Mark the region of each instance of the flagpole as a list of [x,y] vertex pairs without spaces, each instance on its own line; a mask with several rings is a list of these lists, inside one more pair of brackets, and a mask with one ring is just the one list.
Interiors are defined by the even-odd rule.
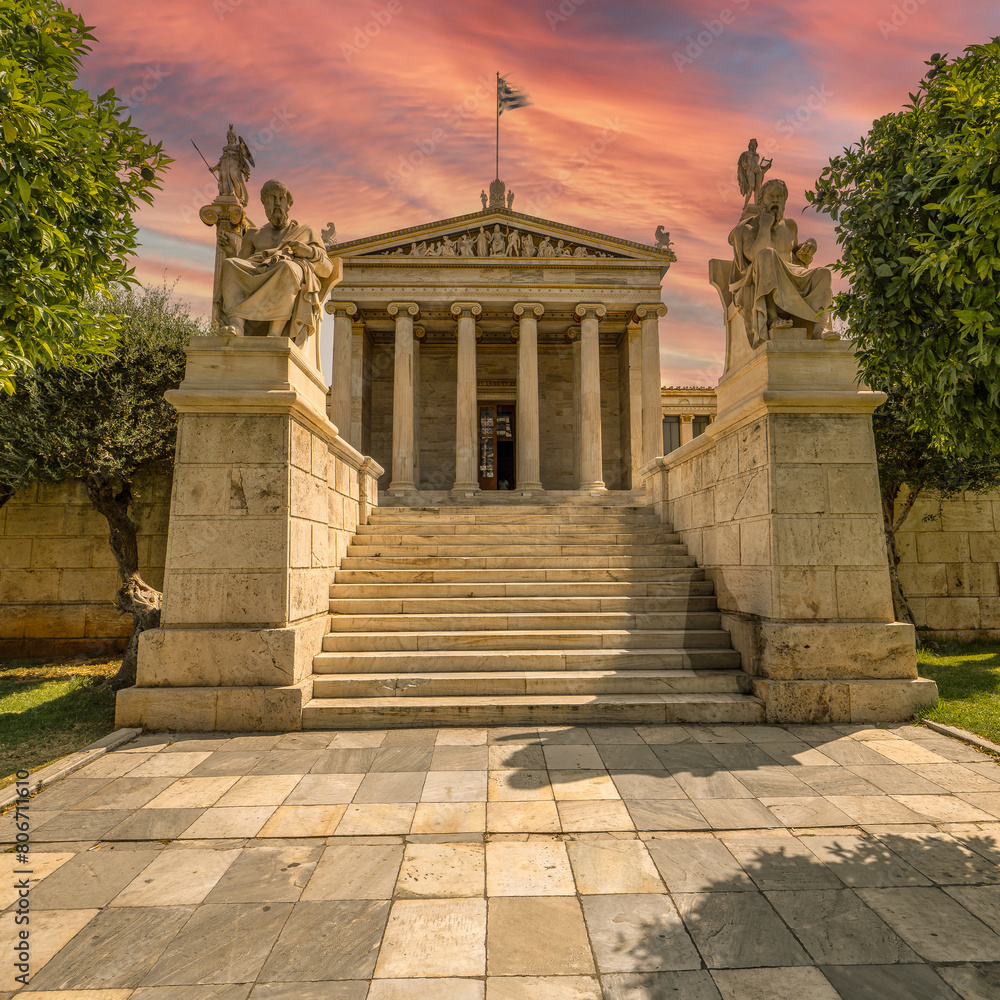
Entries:
[[499,118],[500,114],[499,93],[499,73],[497,70],[497,92],[496,137],[496,178],[499,179]]

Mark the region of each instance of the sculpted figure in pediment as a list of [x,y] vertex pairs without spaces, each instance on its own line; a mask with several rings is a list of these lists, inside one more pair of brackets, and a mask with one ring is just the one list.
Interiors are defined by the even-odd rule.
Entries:
[[452,257],[456,256],[455,242],[445,235],[441,242],[439,251],[439,255],[443,257]]
[[521,238],[521,256],[530,258],[535,256],[536,251],[533,239],[530,233],[524,233]]
[[499,257],[504,256],[505,246],[505,240],[501,232],[499,224],[496,224],[490,239],[490,257]]
[[538,257],[552,257],[556,256],[556,252],[550,240],[546,235],[541,241],[538,247],[537,254]]
[[477,256],[484,257],[488,256],[489,244],[489,239],[483,227],[480,227],[475,241]]
[[473,247],[474,241],[471,235],[464,233],[459,238],[458,244],[459,250],[459,256],[466,257],[470,257],[474,256]]
[[519,235],[518,231],[512,229],[508,232],[505,252],[507,257],[512,257],[519,256]]

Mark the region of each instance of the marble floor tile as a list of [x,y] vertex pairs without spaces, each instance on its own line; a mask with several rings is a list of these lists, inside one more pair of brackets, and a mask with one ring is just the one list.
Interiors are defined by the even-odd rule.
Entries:
[[486,805],[486,830],[492,833],[548,833],[561,831],[560,820],[555,803],[551,799],[547,801],[529,801],[525,802],[491,801]]
[[858,895],[924,959],[933,962],[959,962],[994,961],[1000,953],[1000,937],[939,888],[901,888],[856,889]]
[[723,766],[732,770],[745,770],[750,771],[761,768],[778,768],[773,758],[766,753],[760,746],[750,742],[743,743],[710,743],[705,745],[714,758]]
[[216,839],[250,837],[257,835],[269,817],[273,814],[277,807],[272,805],[229,807],[213,806],[206,810],[181,836],[185,839]]
[[[488,745],[501,744],[523,744],[542,741],[539,727],[525,726],[523,727],[492,727],[487,730],[487,741]],[[586,743],[591,741],[586,731],[577,727],[555,727],[559,732],[546,734],[546,741],[552,742],[558,733],[580,732],[586,736]]]
[[273,748],[277,750],[312,750],[317,749],[324,750],[328,749],[335,734],[328,732],[310,732],[295,732],[286,734],[280,738]]
[[485,802],[487,798],[487,770],[443,770],[431,771],[427,773],[420,798],[422,802],[440,803],[451,802]]
[[105,833],[102,839],[109,841],[139,841],[172,840],[178,838],[206,811],[200,808],[185,809],[142,808],[135,811],[124,820]]
[[[776,765],[768,765],[750,770],[737,768],[730,773],[755,796],[759,798],[766,796],[779,798],[798,797],[815,797],[816,791],[797,776],[792,769]],[[717,749],[726,747],[720,745]]]
[[698,742],[703,744],[726,743],[748,743],[748,738],[742,731],[742,727],[719,725],[703,724],[699,725],[688,725],[683,728]]
[[781,890],[842,889],[842,883],[823,863],[796,838],[759,836],[721,837],[728,849],[761,890]]
[[205,898],[206,903],[241,903],[296,902],[312,875],[322,851],[321,847],[281,847],[256,847],[243,851]]
[[489,749],[484,743],[480,745],[463,746],[443,745],[436,746],[432,756],[430,767],[431,771],[440,770],[448,771],[465,770],[479,770],[486,771],[489,767]]
[[526,843],[494,842],[486,844],[486,891],[489,896],[543,896],[573,895],[576,891],[565,844],[557,841],[531,841]]
[[249,733],[232,735],[220,749],[229,752],[239,752],[263,750],[269,751],[275,748],[281,738],[281,734],[277,733],[268,734],[256,733]]
[[377,750],[375,759],[369,771],[376,773],[405,772],[416,772],[428,770],[433,756],[433,746],[415,745],[389,745],[387,741],[382,748]]
[[308,983],[291,981],[283,983],[260,983],[253,987],[250,1000],[364,1000],[368,997],[370,984],[368,980],[327,981]]
[[821,795],[858,795],[863,796],[884,794],[886,790],[860,776],[855,770],[836,766],[808,766],[806,767],[791,767],[784,769],[792,776],[799,779]]
[[285,806],[300,805],[320,805],[347,804],[352,801],[363,779],[363,775],[358,773],[342,774],[322,774],[310,773],[301,778],[294,788],[283,802]]
[[820,796],[767,796],[760,797],[760,802],[784,825],[788,827],[806,828],[844,826],[854,825],[855,819],[838,808],[831,799]]
[[[946,787],[918,774],[910,768],[903,765],[889,764],[883,766],[875,766],[855,765],[848,768],[850,772],[887,794],[943,794],[949,791]],[[824,794],[870,794],[866,792],[857,792],[824,792]]]
[[638,734],[634,727],[626,726],[602,725],[587,727],[588,733],[593,743],[598,746],[617,745],[641,745],[645,742]]
[[692,770],[707,771],[722,770],[718,760],[705,745],[692,742],[664,745],[652,745],[651,748],[660,761],[662,765],[674,772],[681,770]]
[[410,832],[414,834],[436,834],[483,833],[486,829],[486,802],[422,802],[417,804]]
[[753,794],[734,777],[724,769],[717,765],[716,769],[671,769],[678,784],[691,799],[709,798],[724,799],[752,798]]
[[391,804],[353,804],[348,806],[336,830],[336,836],[393,835],[405,834],[409,832],[413,820],[416,802]]
[[328,837],[333,836],[348,807],[342,803],[341,805],[286,805],[280,806],[273,812],[256,836],[262,838]]
[[662,766],[660,761],[649,747],[644,744],[618,744],[613,743],[599,745],[598,750],[606,768],[611,769],[639,771],[651,769],[659,771]]
[[262,775],[253,774],[239,778],[233,786],[223,794],[215,804],[216,807],[279,805],[284,801],[301,779],[301,775],[276,774],[272,775],[268,774]]
[[152,739],[157,741],[155,745],[161,748],[159,752],[165,753],[206,751],[213,752],[222,749],[224,745],[231,737],[223,733],[173,733],[168,736],[169,742],[164,746],[159,742],[163,734],[149,734],[143,737],[139,737],[133,742],[118,750],[117,753],[125,753],[132,744],[139,744],[146,739]]
[[896,763],[905,764],[940,764],[947,760],[927,746],[916,742],[903,739],[888,741],[880,741],[865,744]]
[[302,775],[308,772],[325,751],[318,748],[309,750],[272,750],[265,754],[252,771],[252,775]]
[[959,792],[956,796],[988,814],[995,819],[1000,818],[1000,792]]
[[[487,943],[487,967],[491,977],[524,976],[528,977],[567,976],[593,976],[595,969],[586,929],[578,900],[575,896],[491,897],[488,902]],[[559,947],[552,947],[552,941],[559,941]]]
[[929,965],[915,965],[861,966],[852,965],[835,967],[827,966],[820,969],[837,991],[842,1000],[915,1000],[922,997],[931,1000],[963,1000],[935,972]]
[[[47,965],[60,950],[88,925],[98,912],[95,908],[75,908],[67,910],[41,910],[32,912],[30,916],[29,958],[30,974],[32,984],[44,973]],[[24,926],[15,923],[15,912],[0,914],[0,947],[5,958],[0,964],[0,991],[21,989],[15,977],[23,973],[16,968],[15,944],[21,941],[19,935]]]
[[345,899],[389,899],[392,895],[403,856],[403,845],[373,845],[335,844],[326,848],[301,897],[302,901]]
[[712,828],[710,823],[690,800],[662,800],[628,799],[626,805],[637,830],[704,830]]
[[[97,840],[128,817],[133,809],[69,810],[59,812],[47,819],[32,830],[32,841],[37,842],[46,842],[50,843]],[[31,815],[35,823],[39,821],[43,814],[35,812]]]
[[324,751],[315,762],[310,770],[311,774],[366,774],[374,762],[377,751],[376,747],[367,745],[359,747],[347,746],[337,741],[334,748]]
[[944,823],[956,823],[990,821],[996,817],[957,796],[947,795],[898,795],[893,797],[902,805],[919,816],[919,822]]
[[534,771],[528,770],[495,770],[488,773],[488,801],[522,801],[553,800],[553,794],[547,771],[543,770]]
[[557,745],[581,745],[594,744],[587,728],[582,726],[554,726],[546,727],[539,727],[532,741],[540,744]]
[[723,799],[699,798],[693,802],[714,830],[754,829],[779,827],[783,825],[780,819],[776,817],[758,800],[749,798]]
[[440,731],[433,729],[396,729],[386,731],[382,744],[383,747],[398,746],[426,747],[435,745]]
[[367,1000],[485,1000],[485,982],[475,979],[444,978],[438,979],[419,978],[421,979],[377,979],[372,982],[371,989],[367,996]]
[[618,894],[586,896],[582,902],[586,922],[599,971],[603,974],[621,972],[648,972],[697,969],[701,967],[701,960],[671,898],[665,894],[654,895]]
[[357,748],[377,748],[381,746],[387,734],[386,730],[350,731],[333,733],[329,745],[330,749],[338,748],[342,749]]
[[485,895],[485,853],[483,844],[445,843],[412,843],[406,845],[402,864],[393,894],[397,898],[470,898]]
[[542,770],[546,768],[546,762],[542,746],[536,743],[529,744],[498,744],[487,746],[488,756],[488,770],[509,770],[513,769]]
[[[235,984],[166,986],[154,987],[141,987],[128,995],[128,1000],[247,1000],[253,983],[237,983]],[[78,1000],[91,1000],[81,996]]]
[[916,954],[849,888],[831,890],[775,891],[765,893],[769,901],[818,965],[911,963],[918,960]]
[[403,899],[393,903],[375,969],[375,978],[398,979],[433,977],[483,976],[486,972],[486,900],[482,898],[462,899]]
[[[775,764],[788,767],[794,770],[799,766],[809,767],[835,766],[839,763],[824,753],[822,748],[805,744],[794,744],[776,743],[762,746]],[[881,758],[883,763],[887,762],[885,758]]]
[[664,886],[643,842],[636,840],[626,841],[596,840],[569,842],[566,846],[578,892],[583,895],[594,894],[621,894],[664,893]]
[[423,771],[395,771],[378,773],[371,772],[364,777],[353,800],[356,803],[370,804],[375,803],[410,803],[419,801],[427,772]]
[[559,771],[577,769],[603,771],[605,767],[597,747],[592,745],[545,745],[543,749],[546,765],[550,771],[555,770]]
[[[268,904],[253,903],[206,904],[199,907],[142,980],[142,986],[153,986],[250,982],[255,980],[292,911],[292,903],[275,902]],[[312,937],[322,935],[324,928],[313,927]],[[311,946],[311,940],[301,942],[303,952]]]
[[927,833],[914,832],[913,828],[897,827],[891,832],[878,832],[878,839],[933,882],[941,885],[958,884],[1000,884],[1000,868],[995,859],[986,857],[980,851],[974,850],[959,840],[930,827]]
[[665,998],[680,1000],[720,1000],[720,995],[708,971],[670,971],[635,973],[613,973],[601,977],[604,989],[604,1000],[659,1000]]
[[486,745],[487,739],[487,730],[483,728],[477,729],[457,729],[439,730],[435,742],[435,746],[473,746]]
[[557,805],[560,825],[564,832],[601,832],[635,830],[634,824],[624,802],[613,800],[590,800],[586,801],[559,801]]
[[813,853],[846,885],[855,888],[869,888],[913,885],[924,886],[931,885],[930,881],[876,838],[849,834],[841,836],[809,836],[801,838],[800,843]]
[[260,762],[264,756],[265,751],[216,751],[190,771],[187,776],[192,777],[242,776],[250,773]]
[[194,907],[157,905],[148,907],[108,908],[99,912],[45,965],[32,975],[31,986],[33,991],[56,990],[126,988],[136,988],[194,912]]
[[759,745],[778,742],[793,743],[802,743],[799,737],[782,726],[776,725],[750,724],[740,727],[740,732],[752,742]]
[[[674,894],[674,901],[704,961],[710,969],[805,966],[812,965],[811,961],[763,895],[750,892],[710,892],[694,894]],[[746,932],[748,927],[754,928],[753,935]]]
[[106,849],[78,854],[49,875],[30,893],[31,910],[66,909],[98,909],[106,905],[148,865],[160,855],[154,850],[120,851]]
[[552,770],[548,771],[553,797],[557,800],[616,800],[620,798],[619,792],[609,774],[602,770],[596,771],[575,769],[573,770]]
[[817,744],[817,748],[828,758],[839,764],[846,765],[867,765],[876,766],[883,765],[892,760],[874,747],[846,738],[841,738],[827,741]]
[[335,980],[363,980],[372,976],[390,909],[389,900],[345,900],[303,901],[295,904],[259,975],[260,981],[268,983]]
[[950,762],[939,764],[920,763],[905,765],[911,771],[953,793],[967,791],[1000,791],[1000,773],[998,773],[995,780],[973,769],[960,764]]
[[33,899],[38,884],[79,855],[74,851],[51,851],[46,850],[31,852],[30,875],[14,874],[15,869],[23,869],[15,853],[0,853],[0,911],[19,899],[19,888],[17,884],[23,878],[27,878]]
[[73,774],[45,788],[37,794],[32,803],[32,808],[37,810],[52,811],[69,808],[108,785],[115,779],[110,777],[82,778]]
[[[944,887],[944,891],[966,909],[977,917],[993,931],[1000,934],[1000,886],[991,885],[989,886],[952,886]],[[996,958],[1000,962],[1000,954]]]
[[206,808],[213,805],[239,780],[238,776],[226,776],[222,777],[186,777],[178,779],[158,795],[146,803],[145,808],[156,809],[173,809]]
[[888,795],[870,796],[849,796],[831,795],[826,798],[831,806],[847,816],[852,824],[865,825],[878,823],[889,824],[902,824],[927,822],[926,818],[909,809],[896,799]]
[[1000,994],[1000,964],[987,964],[952,966],[945,966],[938,969],[938,974],[958,992],[964,1000],[995,1000]]
[[174,906],[201,903],[240,855],[240,850],[209,850],[191,849],[160,852],[111,902],[112,907]]
[[756,891],[757,887],[745,872],[742,866],[721,841],[712,836],[696,835],[646,841],[646,847],[650,856],[669,890],[674,893],[702,892],[711,890],[724,891],[748,890]]
[[143,762],[153,756],[153,752],[123,753],[119,751],[112,751],[105,754],[83,768],[78,772],[80,776],[87,778],[108,777],[115,778],[123,776]]
[[840,996],[818,968],[802,967],[780,968],[725,970],[714,970],[711,974],[723,1000],[840,1000]]
[[520,976],[491,976],[486,981],[486,1000],[602,1000],[602,993],[600,985],[596,977],[579,976],[546,976],[542,977]]
[[156,753],[128,772],[129,777],[145,777],[168,776],[181,777],[187,775],[189,771],[211,755],[208,751],[199,752],[182,752],[170,754]]
[[622,798],[635,799],[687,799],[686,795],[669,771],[664,768],[657,768],[643,772],[610,770],[610,775]]
[[658,745],[662,746],[681,743],[693,744],[695,742],[683,727],[678,725],[642,725],[634,727],[637,734],[649,745]]

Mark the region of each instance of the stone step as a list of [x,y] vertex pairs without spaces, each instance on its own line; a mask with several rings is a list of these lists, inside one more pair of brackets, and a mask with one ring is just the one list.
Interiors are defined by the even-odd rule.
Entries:
[[665,542],[675,543],[680,540],[679,534],[661,526],[604,526],[597,524],[588,527],[568,524],[512,525],[499,524],[490,526],[432,522],[427,524],[389,525],[369,524],[357,526],[357,540],[366,544],[369,538],[392,544],[409,544],[411,540],[435,539],[442,544],[453,541],[471,544],[515,537],[529,545],[536,539],[562,543],[629,543],[638,539],[655,543]]
[[[341,615],[452,615],[462,614],[557,613],[573,615],[616,612],[637,613],[666,613],[717,612],[715,596],[632,597],[578,596],[541,596],[527,597],[477,596],[427,597],[418,591],[410,596],[390,598],[363,595],[355,598],[333,597],[330,602],[330,613]],[[338,595],[341,588],[334,587]]]
[[547,612],[532,613],[520,611],[512,613],[407,614],[403,613],[377,614],[335,614],[331,616],[330,632],[334,634],[352,633],[404,632],[500,632],[540,630],[553,631],[585,631],[678,630],[683,629],[704,630],[721,629],[719,612],[658,612],[644,613],[612,612],[579,612],[575,613]]
[[579,511],[574,508],[564,510],[528,511],[520,508],[507,510],[453,511],[442,512],[433,510],[397,509],[376,508],[371,513],[368,524],[383,528],[409,524],[502,525],[536,526],[542,531],[551,521],[556,520],[565,525],[590,526],[605,526],[620,525],[628,527],[648,526],[662,531],[664,524],[647,508],[641,514],[625,508],[596,514],[591,511]]
[[727,648],[730,644],[729,634],[721,629],[683,629],[671,630],[649,629],[633,631],[621,630],[551,630],[529,630],[441,632],[437,631],[342,633],[329,633],[323,639],[324,652],[391,651],[418,650],[578,649],[705,648]]
[[554,671],[518,671],[414,673],[400,674],[387,673],[335,674],[315,677],[313,698],[438,697],[537,695],[592,694],[749,693],[752,685],[749,676],[738,670],[695,671],[689,670],[587,670],[581,671],[558,670]]
[[[503,573],[503,579],[511,584],[540,583],[573,583],[578,584],[606,582],[673,584],[704,580],[704,571],[695,567],[651,568],[620,567],[603,569],[574,567],[576,568],[531,568]],[[373,568],[344,568],[335,571],[335,583],[459,583],[463,584],[484,583],[488,584],[497,582],[498,573],[492,569],[401,568],[388,566]]]
[[400,599],[419,600],[492,600],[506,598],[524,600],[551,599],[611,599],[629,600],[646,599],[715,599],[712,582],[701,579],[685,579],[657,582],[585,581],[560,583],[546,582],[497,582],[495,577],[489,582],[449,583],[385,583],[333,583],[330,588],[331,598],[337,600]]
[[345,729],[508,725],[562,725],[612,723],[623,724],[705,723],[720,724],[758,723],[765,721],[763,703],[753,696],[720,692],[646,695],[571,695],[551,696],[540,702],[537,696],[408,698],[404,697],[330,699],[314,698],[303,708],[303,729]]
[[361,544],[352,541],[347,548],[347,556],[357,558],[392,558],[398,561],[409,558],[415,561],[436,558],[452,559],[490,557],[508,557],[514,554],[519,558],[534,560],[543,563],[554,557],[588,558],[627,557],[667,558],[673,560],[684,560],[688,558],[686,549],[682,544],[644,545],[597,545],[536,543],[529,546],[522,546],[519,541],[512,539],[497,539],[491,545],[458,543],[446,544],[424,543],[413,545],[383,545],[365,541]]
[[[345,556],[342,561],[343,569],[359,569],[385,567],[407,568],[504,570],[509,569],[577,569],[656,568],[691,567],[696,565],[694,558],[688,555],[663,555],[656,553],[651,555],[618,556],[614,555],[566,556],[513,556],[509,555],[463,556],[402,556],[391,554],[374,557]],[[387,549],[387,553],[393,553],[394,549]]]
[[638,531],[627,533],[558,533],[543,532],[521,533],[512,528],[491,533],[460,534],[434,533],[358,533],[352,542],[352,546],[375,548],[391,547],[404,549],[434,547],[451,550],[463,548],[490,548],[502,546],[509,551],[512,545],[525,549],[527,554],[536,554],[536,550],[552,547],[560,548],[575,547],[599,547],[604,551],[640,547],[647,553],[651,546],[680,547],[682,543],[677,533],[655,533]]
[[316,675],[332,674],[477,672],[486,671],[692,670],[707,671],[740,669],[741,655],[732,648],[714,647],[626,649],[602,648],[580,649],[512,649],[323,652],[314,657],[313,668]]

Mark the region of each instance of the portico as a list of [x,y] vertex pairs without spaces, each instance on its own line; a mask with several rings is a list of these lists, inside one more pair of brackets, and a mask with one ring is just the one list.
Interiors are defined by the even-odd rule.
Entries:
[[639,487],[638,469],[661,452],[658,320],[666,313],[659,284],[674,258],[673,252],[492,207],[477,213],[342,244],[335,251],[344,261],[344,279],[326,310],[334,316],[333,373],[329,414],[351,444],[376,458],[388,471],[382,487],[400,499],[414,493],[447,491],[462,498],[492,489],[534,494],[544,490],[626,490]]

